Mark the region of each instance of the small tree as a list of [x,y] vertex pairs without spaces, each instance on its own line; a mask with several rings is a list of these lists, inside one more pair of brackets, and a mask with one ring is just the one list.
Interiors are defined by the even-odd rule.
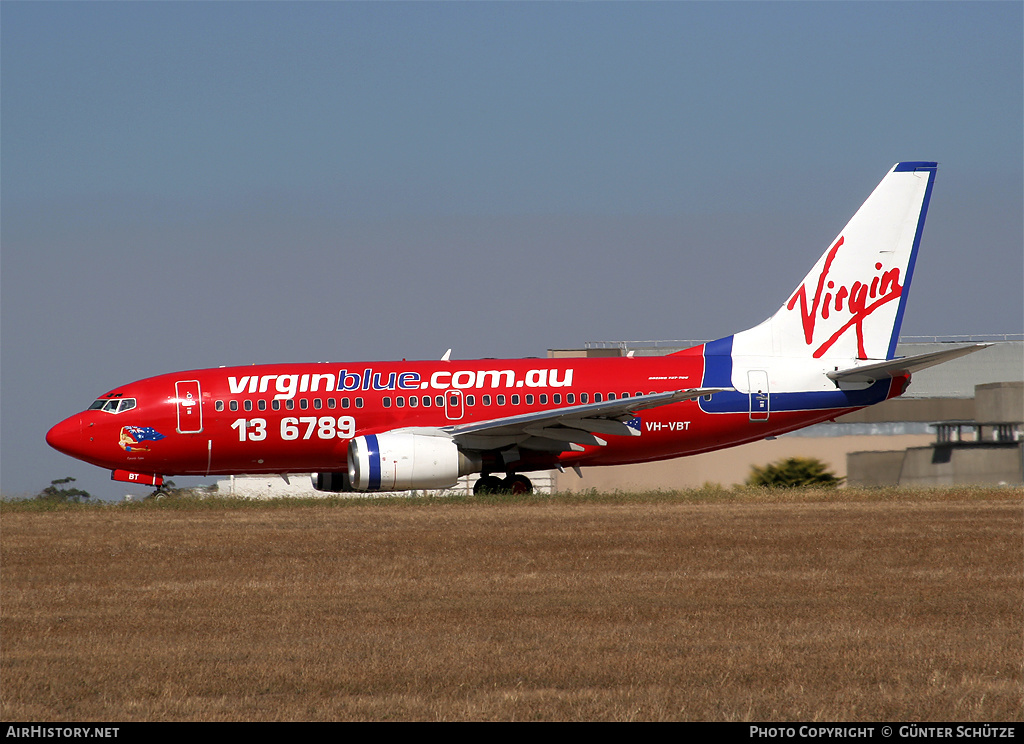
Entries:
[[831,488],[836,487],[844,480],[836,476],[819,460],[815,458],[792,457],[761,467],[755,466],[751,467],[751,474],[746,481],[747,485],[781,488],[802,487],[820,487]]
[[79,503],[83,498],[87,499],[91,498],[91,494],[86,491],[76,487],[66,488],[61,488],[62,485],[73,483],[76,479],[72,477],[68,477],[60,479],[53,480],[50,485],[42,490],[35,498],[42,500],[72,502]]

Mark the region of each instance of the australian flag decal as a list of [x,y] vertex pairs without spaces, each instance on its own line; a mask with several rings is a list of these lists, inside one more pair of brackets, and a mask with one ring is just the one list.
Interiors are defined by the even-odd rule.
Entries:
[[132,437],[138,441],[157,441],[166,437],[151,427],[125,426],[125,428]]
[[162,440],[166,436],[151,427],[129,426],[123,426],[120,433],[119,444],[126,452],[141,451],[147,451],[151,448],[141,443]]

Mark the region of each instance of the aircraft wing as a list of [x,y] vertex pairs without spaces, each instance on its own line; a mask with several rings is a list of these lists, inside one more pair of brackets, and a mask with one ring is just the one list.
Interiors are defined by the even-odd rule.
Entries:
[[913,373],[986,348],[992,344],[975,344],[968,346],[879,362],[826,373],[833,381],[862,382],[872,383],[879,379]]
[[695,388],[686,390],[670,391],[594,403],[571,406],[483,421],[441,427],[461,448],[471,450],[490,450],[516,445],[525,449],[556,452],[582,450],[584,445],[604,446],[607,442],[600,435],[638,436],[640,431],[626,423],[642,410],[685,401],[722,392],[726,388]]

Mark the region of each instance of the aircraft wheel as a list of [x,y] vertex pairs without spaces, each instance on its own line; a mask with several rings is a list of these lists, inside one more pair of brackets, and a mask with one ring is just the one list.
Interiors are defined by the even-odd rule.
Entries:
[[504,489],[503,480],[495,476],[488,476],[479,478],[473,488],[474,495],[491,494],[495,494],[502,493]]
[[502,482],[503,491],[512,495],[528,494],[533,492],[532,482],[525,476],[521,474],[512,474],[505,478]]

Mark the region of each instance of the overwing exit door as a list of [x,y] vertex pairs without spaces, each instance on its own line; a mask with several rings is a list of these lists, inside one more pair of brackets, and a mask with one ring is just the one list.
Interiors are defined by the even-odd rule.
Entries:
[[448,420],[458,420],[462,418],[464,414],[464,398],[461,390],[455,389],[450,389],[445,392],[444,398],[445,400],[445,415]]

